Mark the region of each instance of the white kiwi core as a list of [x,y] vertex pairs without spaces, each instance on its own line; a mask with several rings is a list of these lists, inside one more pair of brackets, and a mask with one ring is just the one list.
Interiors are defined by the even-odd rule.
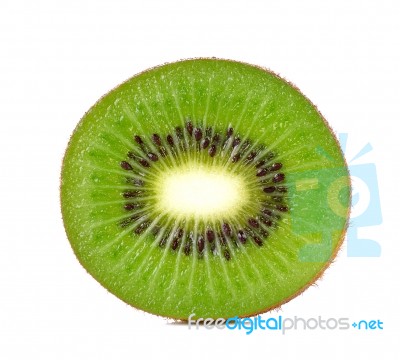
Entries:
[[162,212],[167,213],[178,218],[194,218],[204,220],[208,220],[217,217],[234,217],[248,200],[245,181],[239,174],[232,174],[218,166],[215,169],[207,167],[195,166],[192,167],[188,166],[183,168],[164,174],[159,189],[159,207]]

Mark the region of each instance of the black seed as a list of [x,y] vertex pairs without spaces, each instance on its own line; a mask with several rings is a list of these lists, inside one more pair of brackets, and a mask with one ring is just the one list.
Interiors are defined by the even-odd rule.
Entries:
[[208,241],[211,243],[213,242],[215,238],[215,234],[213,230],[209,229],[206,232],[206,236]]
[[145,222],[141,224],[135,229],[134,233],[135,232],[137,234],[142,234],[149,225],[149,222]]
[[265,230],[260,228],[258,231],[259,233],[264,239],[268,237],[269,235],[269,233]]
[[139,204],[135,203],[129,203],[124,205],[124,209],[128,211],[133,210],[139,207]]
[[222,229],[225,235],[228,235],[226,236],[231,237],[232,233],[232,231],[230,225],[227,223],[223,223],[222,225]]
[[182,237],[183,235],[183,229],[178,229],[175,233],[174,238],[178,239]]
[[221,245],[225,246],[227,243],[226,239],[222,233],[219,233],[218,239],[219,237],[220,243]]
[[228,128],[228,129],[226,134],[228,139],[229,138],[232,136],[233,132],[234,131],[232,127]]
[[161,146],[161,139],[159,135],[157,134],[153,134],[152,136],[152,140],[157,146]]
[[152,234],[155,236],[158,234],[161,229],[159,226],[154,226],[152,229]]
[[271,171],[276,171],[282,168],[282,164],[280,163],[274,163],[268,167],[268,170]]
[[238,137],[236,137],[233,142],[232,145],[233,148],[239,145],[241,141],[242,140]]
[[264,209],[266,208],[262,209],[262,213],[266,215],[271,216],[273,215],[273,212],[269,209]]
[[191,122],[189,120],[186,124],[186,129],[190,135],[191,136],[192,136],[193,130],[193,126]]
[[142,166],[147,168],[151,166],[150,165],[145,159],[139,159],[138,161]]
[[257,153],[254,151],[252,151],[247,157],[246,159],[249,161],[251,161],[256,157]]
[[132,152],[130,150],[127,154],[128,157],[132,159],[136,159],[137,158],[135,154]]
[[120,222],[120,226],[124,228],[125,227],[129,226],[131,224],[139,218],[139,215],[134,215]]
[[138,186],[142,186],[144,185],[144,181],[140,179],[130,178],[126,178],[126,182],[130,184]]
[[240,159],[240,153],[237,154],[232,157],[232,162],[235,163],[239,161]]
[[176,250],[178,248],[179,244],[179,239],[174,239],[172,242],[171,246],[172,250]]
[[132,166],[127,162],[125,161],[121,161],[120,165],[123,169],[128,170],[133,170]]
[[220,139],[220,135],[218,134],[214,134],[213,139],[212,137],[212,142],[215,143],[219,143]]
[[131,221],[127,220],[124,220],[120,222],[120,226],[123,228],[124,228],[131,224]]
[[269,161],[273,159],[275,156],[276,155],[272,152],[269,152],[266,156]]
[[174,141],[172,135],[167,135],[167,140],[168,144],[172,147],[174,146]]
[[250,145],[250,144],[249,140],[245,140],[243,143],[242,148],[242,150],[246,150]]
[[144,144],[143,141],[140,136],[136,135],[135,134],[134,139],[136,142],[137,143],[140,145],[143,145]]
[[225,259],[228,261],[232,258],[231,257],[230,252],[226,249],[225,249],[223,254],[224,254]]
[[194,136],[196,141],[200,141],[202,137],[202,132],[200,128],[195,128],[194,131]]
[[257,220],[253,218],[249,218],[248,220],[248,224],[254,228],[259,228],[259,224]]
[[255,236],[253,236],[253,239],[256,244],[261,247],[262,245],[263,247],[263,243],[262,241],[259,237]]
[[126,198],[130,198],[135,197],[141,194],[142,192],[143,191],[135,190],[129,190],[131,191],[126,191],[123,193],[123,197]]
[[237,234],[237,236],[239,240],[242,244],[245,244],[247,240],[247,236],[245,232],[243,230],[239,230]]
[[201,253],[203,252],[205,244],[203,236],[199,236],[198,241],[197,239],[197,244],[198,252]]
[[162,146],[159,148],[159,151],[162,157],[166,157],[167,155],[168,154],[166,149]]
[[277,189],[273,186],[268,186],[270,187],[264,187],[263,190],[265,193],[272,193]]
[[285,175],[282,173],[277,173],[279,174],[275,174],[272,180],[274,183],[278,183],[283,181],[285,179]]
[[184,251],[185,255],[188,255],[186,256],[190,255],[191,251],[191,244],[192,243],[188,242],[185,244]]
[[278,192],[282,193],[286,193],[287,192],[287,188],[282,186],[278,186],[280,187],[277,187]]
[[157,161],[158,161],[158,156],[156,154],[152,153],[148,153],[148,155],[147,155],[150,160],[154,162]]
[[257,162],[255,166],[256,168],[260,168],[261,167],[265,164],[265,160],[261,160]]
[[265,225],[270,226],[272,226],[272,221],[271,219],[263,218],[262,217],[262,221]]
[[161,247],[165,247],[167,241],[167,237],[165,237],[161,239],[159,243],[160,248]]
[[209,146],[210,142],[210,140],[208,137],[204,139],[203,140],[201,145],[203,149],[205,149]]
[[182,139],[183,137],[183,132],[181,127],[176,127],[175,130],[176,134],[178,138],[178,139]]
[[209,148],[208,152],[210,156],[210,157],[214,157],[216,153],[216,145],[211,145],[211,147]]
[[144,181],[140,179],[135,179],[134,184],[138,186],[142,186],[144,185]]
[[272,222],[271,219],[263,217],[260,218],[262,222],[263,223],[269,227],[272,226]]
[[256,175],[257,177],[261,177],[266,175],[269,172],[264,168],[257,170]]
[[286,212],[290,209],[286,206],[281,204],[277,204],[276,207],[276,209],[282,212]]

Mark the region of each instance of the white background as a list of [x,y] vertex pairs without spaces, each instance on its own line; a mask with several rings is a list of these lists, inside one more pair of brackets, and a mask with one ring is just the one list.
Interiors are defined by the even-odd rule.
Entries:
[[[233,359],[250,358],[399,359],[399,260],[400,253],[398,224],[399,132],[396,126],[399,121],[400,10],[398,1],[336,0],[224,1],[218,0],[76,1],[34,1],[2,0],[0,6],[0,217],[0,359],[60,359],[207,358],[228,357]],[[82,115],[98,98],[119,83],[148,67],[183,58],[213,56],[240,60],[270,68],[296,84],[319,108],[337,132],[349,132],[348,159],[352,158],[368,141],[375,149],[355,163],[374,162],[377,167],[383,217],[383,225],[360,229],[361,237],[377,240],[383,249],[380,258],[352,258],[347,256],[345,247],[322,281],[282,308],[264,316],[347,317],[354,319],[381,319],[384,323],[384,331],[294,331],[284,336],[279,333],[258,331],[247,337],[243,332],[223,330],[189,330],[183,325],[170,325],[171,321],[138,311],[126,305],[98,285],[80,266],[74,256],[64,233],[59,207],[58,191],[61,160],[70,135]]]

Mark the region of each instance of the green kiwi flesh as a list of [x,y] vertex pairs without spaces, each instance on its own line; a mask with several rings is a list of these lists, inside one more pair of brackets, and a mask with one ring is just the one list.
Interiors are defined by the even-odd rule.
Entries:
[[232,61],[213,59],[194,59],[168,64],[148,70],[126,81],[101,98],[84,116],[73,133],[64,157],[61,180],[61,206],[67,236],[80,263],[100,284],[128,304],[151,313],[175,319],[187,319],[192,313],[197,318],[225,318],[257,314],[274,308],[290,300],[316,281],[334,258],[344,238],[350,206],[350,181],[347,167],[336,138],[319,112],[295,87],[269,71],[250,65]]

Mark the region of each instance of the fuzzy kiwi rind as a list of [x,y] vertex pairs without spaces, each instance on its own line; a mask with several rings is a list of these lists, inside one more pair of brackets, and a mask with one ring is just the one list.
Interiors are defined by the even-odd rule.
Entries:
[[[64,157],[61,180],[61,202],[64,225],[73,250],[82,265],[104,287],[130,305],[157,315],[184,320],[193,312],[198,317],[225,318],[258,314],[275,308],[295,297],[316,281],[333,260],[342,244],[347,226],[350,206],[350,180],[347,166],[337,140],[324,119],[311,102],[292,85],[268,70],[235,61],[214,59],[193,59],[156,67],[131,78],[101,98],[85,115],[73,133]],[[151,246],[151,236],[135,246],[135,240],[141,236],[130,233],[122,233],[118,221],[107,221],[123,214],[118,189],[103,191],[111,184],[121,184],[120,163],[134,144],[133,135],[167,134],[176,126],[183,126],[189,118],[194,124],[211,124],[221,131],[232,125],[238,134],[246,134],[251,126],[251,140],[270,146],[284,165],[288,190],[289,215],[282,220],[261,247],[251,246],[235,251],[230,261],[221,261],[220,256],[198,259]],[[333,184],[339,184],[340,192],[329,187]],[[332,193],[341,199],[329,199]]]

